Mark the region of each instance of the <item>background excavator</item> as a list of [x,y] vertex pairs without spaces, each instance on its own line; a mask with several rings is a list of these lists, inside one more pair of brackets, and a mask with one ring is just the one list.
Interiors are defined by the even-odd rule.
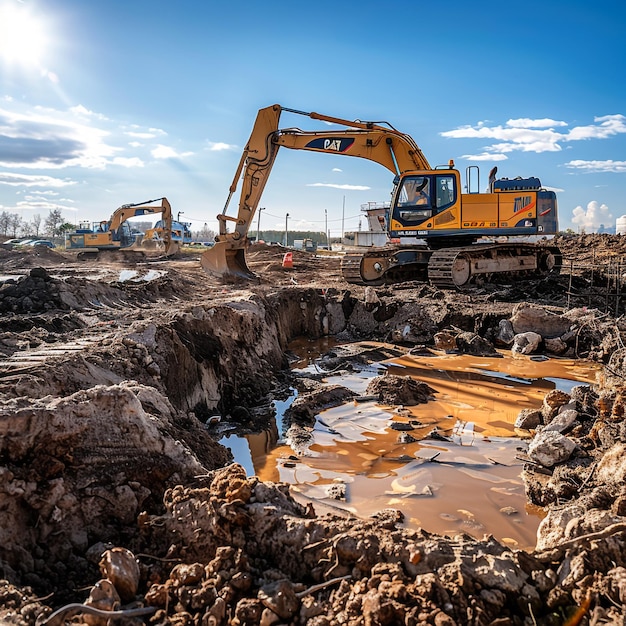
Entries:
[[[490,174],[488,192],[462,193],[461,178],[452,161],[446,166],[431,167],[421,150],[410,136],[396,130],[387,123],[351,121],[312,112],[308,113],[274,105],[259,110],[251,135],[239,162],[225,207],[218,216],[219,230],[215,246],[201,255],[201,264],[207,272],[218,275],[255,278],[246,263],[245,252],[249,242],[247,234],[280,147],[364,158],[381,164],[394,174],[394,185],[387,224],[391,245],[344,256],[342,260],[342,274],[349,283],[375,285],[413,280],[424,280],[445,288],[463,287],[478,276],[487,281],[498,275],[511,274],[539,277],[560,269],[561,255],[558,247],[530,242],[530,238],[556,234],[558,227],[556,194],[543,188],[538,178],[495,179],[496,167]],[[295,128],[278,129],[282,110],[345,127],[341,130],[305,131]],[[238,215],[234,217],[225,214],[242,172],[243,176]],[[234,232],[227,231],[227,222],[234,222]],[[468,187],[473,169],[468,167]]]
[[[103,221],[78,229],[67,236],[66,248],[80,251],[77,256],[81,259],[96,259],[100,251],[128,251],[132,254],[142,253],[146,250],[157,250],[167,256],[174,254],[179,250],[180,244],[172,236],[173,219],[171,206],[168,199],[164,197],[134,204],[127,204],[120,207],[114,212],[108,221]],[[160,222],[153,228],[140,235],[133,234],[131,227],[127,220],[133,217],[146,215],[155,213],[162,213]]]

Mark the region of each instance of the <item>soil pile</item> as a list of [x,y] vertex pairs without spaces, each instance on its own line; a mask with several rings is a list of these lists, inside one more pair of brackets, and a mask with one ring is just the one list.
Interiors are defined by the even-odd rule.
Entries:
[[[417,282],[370,290],[342,282],[338,257],[293,251],[294,269],[282,267],[283,250],[254,245],[247,260],[260,277],[255,284],[222,283],[203,274],[196,257],[125,266],[115,262],[87,266],[62,253],[1,252],[5,274],[13,275],[0,289],[3,314],[0,342],[0,557],[6,580],[0,586],[0,623],[98,623],[98,610],[120,611],[126,623],[181,624],[489,624],[560,624],[575,614],[571,623],[622,623],[626,613],[625,464],[626,435],[622,381],[626,372],[622,320],[585,304],[572,303],[570,278],[562,275],[534,283],[480,285],[463,292],[445,292]],[[367,520],[340,514],[319,515],[293,500],[286,485],[261,482],[230,463],[230,452],[215,442],[206,423],[238,424],[242,429],[262,428],[273,415],[272,400],[293,383],[302,391],[292,421],[305,428],[317,408],[344,401],[350,394],[338,389],[327,395],[316,388],[314,377],[294,381],[288,371],[287,345],[294,337],[331,335],[346,341],[369,339],[395,344],[397,353],[434,346],[437,333],[445,333],[450,350],[484,350],[509,344],[505,325],[528,323],[528,306],[541,310],[537,354],[545,354],[549,341],[560,339],[562,354],[593,359],[607,366],[602,380],[567,397],[550,398],[529,434],[525,476],[529,501],[547,508],[536,551],[529,553],[500,545],[494,538],[442,537],[404,529],[399,511],[385,510]],[[400,380],[380,382],[371,390],[392,400],[427,400],[429,390]],[[114,549],[131,551],[137,580],[113,573],[106,563]],[[328,368],[362,363],[374,355],[336,351],[327,356]],[[598,244],[581,237],[567,240],[568,252],[579,246],[581,255]]]

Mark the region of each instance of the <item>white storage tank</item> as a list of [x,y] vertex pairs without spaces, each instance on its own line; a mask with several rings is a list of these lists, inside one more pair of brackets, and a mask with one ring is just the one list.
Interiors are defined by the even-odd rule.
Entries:
[[626,233],[626,215],[618,218],[617,217],[616,224],[616,234],[621,235],[625,235]]

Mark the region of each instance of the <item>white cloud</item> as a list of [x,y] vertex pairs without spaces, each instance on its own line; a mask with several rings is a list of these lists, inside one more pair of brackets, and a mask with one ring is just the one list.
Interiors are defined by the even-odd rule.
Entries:
[[57,169],[73,166],[88,168],[104,168],[109,157],[118,150],[104,141],[110,135],[109,131],[91,125],[90,121],[82,120],[71,111],[61,111],[36,107],[23,112],[4,109],[0,109],[0,152],[3,156],[0,160],[0,167],[39,169]]
[[223,142],[208,142],[208,149],[211,151],[233,151],[238,149],[236,145],[232,144],[228,144]]
[[136,157],[115,157],[112,161],[113,164],[118,165],[129,168],[134,167],[144,167],[144,162],[140,158]]
[[336,167],[331,169],[333,170],[331,171],[336,172],[343,172],[343,170],[339,168]]
[[[192,152],[180,152],[161,144],[157,144],[152,140],[168,135],[164,130],[152,127],[143,128],[137,125],[118,125],[112,120],[80,104],[66,109],[54,109],[38,106],[30,106],[22,102],[5,98],[0,109],[0,174],[6,168],[0,179],[0,184],[17,186],[44,185],[35,178],[12,176],[16,170],[56,170],[66,168],[98,169],[103,170],[110,166],[133,167],[143,167],[152,149],[152,156],[159,159],[189,156]],[[51,178],[57,186],[70,183]],[[133,138],[132,142],[126,143],[129,137]]]
[[21,210],[46,211],[54,210],[71,211],[77,211],[76,207],[69,207],[53,202],[47,201],[43,199],[32,201],[24,201],[17,203],[15,208]]
[[369,186],[354,185],[344,184],[320,183],[312,183],[305,186],[312,187],[327,187],[346,190],[352,190],[363,191],[371,189]]
[[155,158],[160,159],[179,158],[192,155],[192,152],[178,153],[174,148],[160,144],[158,144],[157,147],[151,150],[151,155]]
[[78,105],[69,108],[69,111],[78,116],[88,117],[92,117],[102,121],[108,119],[102,114],[97,113],[88,109],[82,105]]
[[167,133],[159,129],[149,129],[145,131],[126,131],[125,135],[132,137],[136,139],[144,139],[142,140],[151,139],[167,135]]
[[601,204],[597,201],[593,200],[587,204],[586,210],[581,206],[577,206],[573,211],[572,223],[578,226],[582,230],[589,233],[597,230],[601,225],[608,226],[613,224],[613,217],[606,204]]
[[43,175],[38,175],[18,174],[0,171],[0,185],[5,184],[3,185],[26,187],[32,187],[37,186],[44,187],[48,186],[53,187],[64,187],[77,184],[76,182],[68,179],[61,179]]
[[509,159],[506,155],[502,154],[484,153],[473,155],[462,155],[461,158],[466,159],[472,161],[501,161]]
[[568,130],[556,130],[568,126],[567,122],[544,118],[536,119],[521,118],[508,120],[505,125],[488,126],[484,122],[480,122],[473,126],[469,125],[440,133],[442,137],[453,138],[496,140],[494,144],[485,146],[481,154],[472,156],[472,160],[482,160],[478,158],[489,153],[496,154],[503,154],[514,151],[535,152],[554,152],[562,150],[562,143],[591,139],[604,139],[620,134],[626,133],[626,116],[619,114],[598,117],[594,118],[594,124],[574,127]]
[[507,120],[506,125],[510,127],[521,128],[551,128],[557,126],[567,126],[567,123],[562,121],[558,121],[547,118],[539,119],[520,118],[516,119]]
[[564,164],[569,168],[583,171],[588,173],[605,172],[618,172],[616,173],[626,172],[626,161],[620,161],[606,160],[602,161],[598,160],[587,161],[583,160],[574,160]]

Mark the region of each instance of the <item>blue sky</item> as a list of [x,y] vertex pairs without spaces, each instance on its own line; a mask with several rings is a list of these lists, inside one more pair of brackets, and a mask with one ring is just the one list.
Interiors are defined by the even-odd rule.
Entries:
[[[205,224],[214,229],[258,109],[274,104],[349,119],[385,121],[414,138],[433,166],[453,159],[464,177],[467,166],[480,165],[482,189],[494,164],[502,177],[539,176],[544,186],[557,191],[561,228],[592,231],[626,213],[626,6],[623,1],[473,2],[422,3],[417,0],[301,3],[296,2],[117,0],[0,0],[0,211],[18,212],[25,221],[59,208],[67,221],[106,219],[119,205],[167,196],[175,211],[196,230]],[[388,201],[393,179],[386,169],[364,160],[282,149],[261,200],[261,229],[283,228],[288,211],[290,229],[324,230],[326,218],[332,237],[358,228],[364,203]],[[280,125],[322,130],[320,123],[284,112]],[[236,215],[239,187],[227,212]]]

